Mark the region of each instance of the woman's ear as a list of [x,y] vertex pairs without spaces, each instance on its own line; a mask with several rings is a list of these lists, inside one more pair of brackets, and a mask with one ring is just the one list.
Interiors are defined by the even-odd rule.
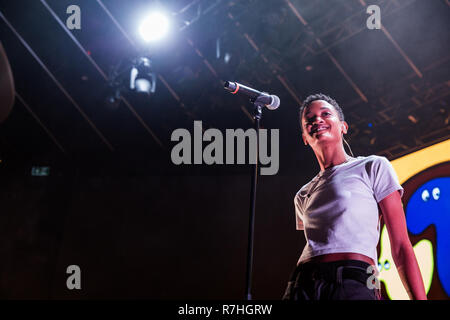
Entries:
[[305,145],[308,145],[305,134],[302,132],[302,139]]
[[342,134],[347,134],[348,130],[348,126],[347,122],[343,121],[341,121],[342,127]]

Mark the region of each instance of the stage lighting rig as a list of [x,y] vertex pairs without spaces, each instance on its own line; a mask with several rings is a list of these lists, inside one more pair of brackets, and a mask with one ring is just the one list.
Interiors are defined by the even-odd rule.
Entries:
[[150,95],[156,92],[156,74],[153,70],[152,66],[152,62],[150,58],[144,55],[141,55],[136,58],[130,59],[125,59],[112,68],[109,74],[109,78],[104,101],[109,108],[115,109],[117,108],[124,93],[127,92]]

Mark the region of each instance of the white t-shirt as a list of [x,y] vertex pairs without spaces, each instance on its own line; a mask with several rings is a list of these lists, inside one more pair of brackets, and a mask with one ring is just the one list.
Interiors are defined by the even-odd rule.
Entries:
[[401,197],[403,193],[403,189],[399,183],[395,172],[389,161],[385,157],[373,156],[352,158],[347,162],[328,168],[321,172],[299,190],[294,199],[297,230],[304,230],[307,243],[299,259],[298,263],[315,256],[331,253],[353,252],[365,255],[373,259],[378,264],[376,248],[379,240],[379,216],[378,203],[394,191],[399,190]]

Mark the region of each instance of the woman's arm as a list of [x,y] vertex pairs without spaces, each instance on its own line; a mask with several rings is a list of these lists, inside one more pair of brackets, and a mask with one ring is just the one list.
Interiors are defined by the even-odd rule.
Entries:
[[395,191],[379,202],[385,224],[387,228],[389,236],[391,248],[391,253],[401,279],[410,299],[419,300],[425,300],[427,299],[421,274],[411,243],[408,236],[405,216],[399,192]]

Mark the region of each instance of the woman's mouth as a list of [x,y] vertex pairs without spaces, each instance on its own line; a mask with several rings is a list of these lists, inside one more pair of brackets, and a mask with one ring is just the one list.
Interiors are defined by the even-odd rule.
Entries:
[[319,126],[315,127],[317,128],[312,129],[310,134],[312,135],[315,134],[317,135],[323,133],[324,131],[329,129],[330,128],[329,126],[321,125]]

